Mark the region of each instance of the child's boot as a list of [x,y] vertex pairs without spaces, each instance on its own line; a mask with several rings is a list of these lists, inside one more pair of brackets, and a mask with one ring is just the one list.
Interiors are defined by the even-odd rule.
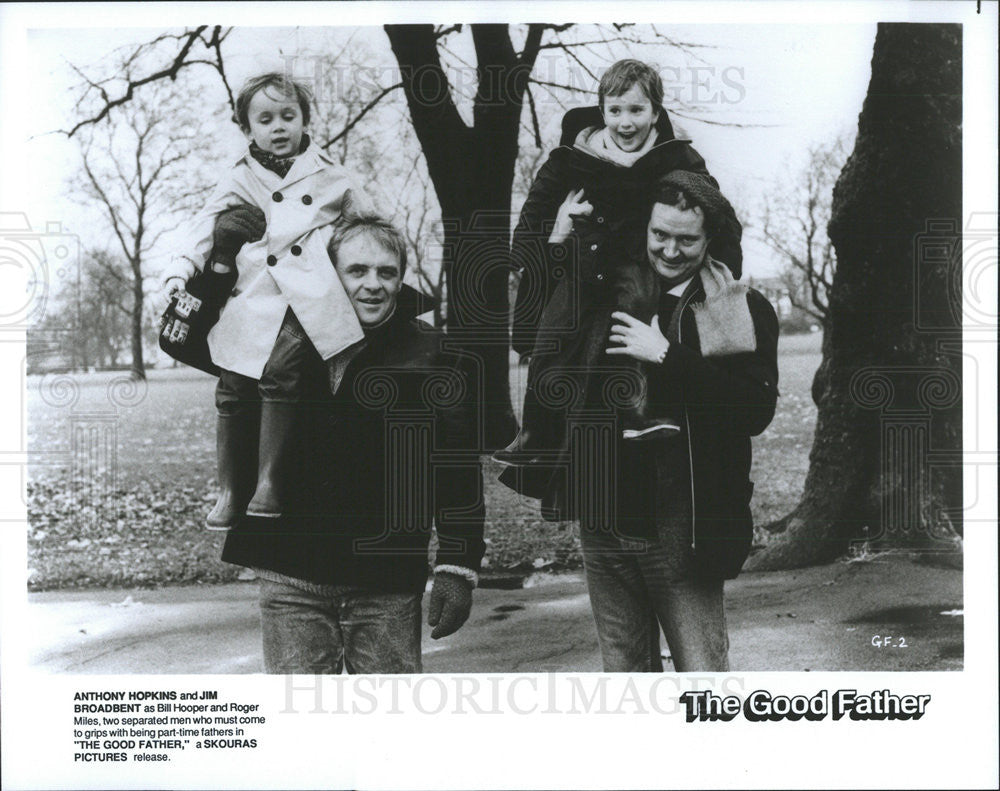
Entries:
[[256,491],[246,510],[248,516],[274,518],[282,516],[284,504],[283,500],[288,483],[290,454],[294,443],[293,433],[296,415],[300,405],[294,403],[263,401],[261,407],[259,462]]
[[677,436],[681,431],[681,427],[678,421],[672,417],[659,417],[647,415],[647,402],[642,398],[633,405],[619,410],[619,415],[623,429],[622,436],[623,440],[641,441],[665,439]]
[[673,418],[650,418],[637,414],[626,418],[621,437],[626,440],[653,440],[670,438],[679,434],[681,430],[680,424]]
[[544,437],[547,432],[545,423],[555,418],[538,401],[533,387],[529,386],[525,394],[521,426],[517,435],[509,445],[495,452],[492,457],[495,461],[506,466],[528,466],[537,461],[540,453],[544,448]]
[[514,440],[504,448],[496,451],[493,455],[494,460],[506,466],[520,466],[530,464],[538,455],[532,447],[534,437],[531,431],[522,426]]
[[216,503],[206,519],[206,526],[210,529],[227,529],[234,526],[243,513],[254,487],[255,478],[259,417],[257,410],[253,409],[230,415],[220,415],[217,419],[217,455],[219,495]]
[[[630,399],[627,405],[619,405],[616,411],[622,430],[622,440],[659,440],[677,436],[682,431],[678,421],[670,416],[650,415],[646,391],[648,386],[641,365],[637,362],[623,360],[624,366],[621,371],[641,381],[635,396]],[[661,409],[661,415],[666,411]]]

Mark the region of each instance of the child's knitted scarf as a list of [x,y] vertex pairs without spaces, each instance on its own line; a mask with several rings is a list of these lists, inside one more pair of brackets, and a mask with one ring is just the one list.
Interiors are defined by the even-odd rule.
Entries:
[[623,167],[630,167],[652,149],[657,141],[657,133],[655,129],[651,129],[644,143],[637,150],[630,152],[623,151],[612,139],[607,127],[589,127],[582,130],[575,140],[575,147],[593,156],[613,163]]
[[295,156],[280,157],[259,147],[254,141],[250,142],[249,148],[251,156],[262,166],[283,178],[287,175],[294,163],[297,156],[301,154],[308,148],[310,141],[308,134],[303,134],[299,149]]

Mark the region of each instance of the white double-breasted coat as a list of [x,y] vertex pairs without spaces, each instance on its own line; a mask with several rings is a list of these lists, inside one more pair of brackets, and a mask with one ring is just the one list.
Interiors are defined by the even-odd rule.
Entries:
[[335,223],[347,208],[371,209],[371,202],[352,176],[313,142],[295,161],[285,178],[263,167],[248,152],[236,162],[192,222],[184,251],[174,257],[162,279],[177,276],[186,280],[204,267],[212,248],[212,235],[216,219],[222,211],[247,202],[262,209],[268,228],[262,240],[244,245],[237,257],[238,280],[207,340],[212,359],[219,367],[259,380],[276,340],[287,308],[291,307],[322,359],[329,359],[364,336],[356,314],[326,251]]

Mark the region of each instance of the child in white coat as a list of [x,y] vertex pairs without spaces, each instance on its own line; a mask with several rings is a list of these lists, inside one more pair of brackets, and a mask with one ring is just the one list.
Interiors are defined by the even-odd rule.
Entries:
[[[249,149],[224,176],[204,208],[193,220],[188,251],[174,259],[163,278],[165,291],[181,287],[190,276],[208,266],[209,278],[226,302],[207,339],[212,361],[222,369],[216,391],[219,498],[207,521],[210,528],[231,527],[245,511],[250,516],[277,517],[283,513],[282,493],[297,403],[302,397],[304,363],[316,353],[325,361],[350,348],[364,336],[357,318],[326,251],[335,223],[346,211],[371,209],[370,202],[353,177],[310,140],[305,131],[310,118],[311,96],[305,86],[277,72],[248,79],[236,101],[236,120],[250,141]],[[223,243],[225,235],[215,234],[216,220],[223,212],[242,205],[253,219],[263,214],[266,231],[257,241]]]

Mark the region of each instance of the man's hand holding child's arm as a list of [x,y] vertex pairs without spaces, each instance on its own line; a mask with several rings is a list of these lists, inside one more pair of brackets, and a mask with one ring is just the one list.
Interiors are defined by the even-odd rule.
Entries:
[[671,345],[661,332],[655,316],[651,323],[647,324],[622,311],[612,312],[612,318],[615,323],[610,330],[609,341],[613,344],[604,351],[609,355],[625,355],[642,362],[657,364],[662,364]]

